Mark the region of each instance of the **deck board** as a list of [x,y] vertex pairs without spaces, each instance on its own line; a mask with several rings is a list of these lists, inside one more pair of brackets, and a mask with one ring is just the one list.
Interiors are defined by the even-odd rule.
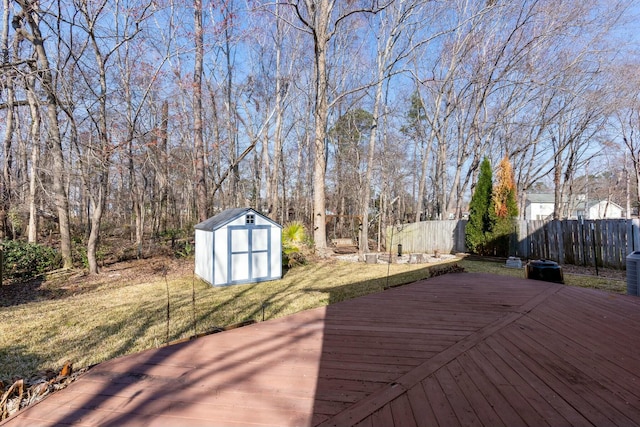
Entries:
[[428,400],[434,412],[438,425],[445,426],[458,426],[460,423],[450,403],[436,378],[434,376],[430,376],[422,381],[422,386],[424,389]]
[[[560,381],[536,359],[530,348],[521,348],[527,344],[522,341],[522,335],[515,331],[503,331],[503,336],[512,344],[504,347],[512,357],[512,362],[517,370],[523,374],[526,380],[536,384],[536,387],[541,393],[571,425],[588,425],[589,422],[586,417],[593,417],[596,412],[578,396],[576,392],[570,387]],[[605,420],[600,419],[601,422]]]
[[420,382],[406,392],[414,418],[418,427],[428,427],[437,425],[437,420],[433,410],[421,383]]
[[147,351],[105,362],[95,367],[70,386],[6,421],[3,426],[41,425],[115,425],[342,426],[564,426],[615,425],[640,426],[640,298],[523,279],[479,274],[450,274],[324,307],[167,347]]
[[480,421],[473,408],[462,391],[459,384],[453,377],[447,366],[437,371],[434,375],[444,393],[449,403],[461,425],[472,427],[479,427],[483,424]]
[[404,394],[390,402],[391,409],[394,425],[400,427],[418,427],[408,398],[406,394]]
[[501,419],[499,415],[496,413],[494,408],[485,397],[486,389],[479,389],[473,381],[472,377],[457,358],[446,366],[453,379],[460,389],[465,399],[468,403],[467,409],[473,408],[477,415],[479,422],[483,425],[488,425],[498,427],[507,425]]
[[483,419],[485,425],[500,425],[489,423],[494,418],[491,411],[498,415],[504,425],[511,427],[521,427],[527,425],[516,409],[504,395],[499,388],[499,384],[492,381],[490,377],[485,374],[480,366],[470,356],[468,352],[456,359],[475,385],[480,392],[486,399],[486,403],[489,407],[484,406],[485,402],[480,400],[479,404],[482,409],[477,412],[490,412],[489,416]]
[[[520,378],[511,371],[505,372],[501,371],[502,364],[496,363],[496,359],[494,355],[490,350],[485,348],[483,352],[482,349],[475,349],[469,352],[472,360],[483,369],[481,375],[486,375],[489,381],[497,386],[498,390],[505,399],[504,403],[508,406],[512,407],[528,425],[547,426],[549,425],[530,403],[520,388],[522,382]],[[498,407],[496,411],[501,412],[505,407]]]

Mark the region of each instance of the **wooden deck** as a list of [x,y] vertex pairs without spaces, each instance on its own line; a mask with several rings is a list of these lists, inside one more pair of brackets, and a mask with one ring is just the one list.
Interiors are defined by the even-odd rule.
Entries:
[[522,279],[465,273],[447,275],[283,318],[109,361],[92,369],[77,382],[8,420],[3,426],[61,425],[149,426],[204,425],[243,426],[437,426],[640,426],[640,298]]

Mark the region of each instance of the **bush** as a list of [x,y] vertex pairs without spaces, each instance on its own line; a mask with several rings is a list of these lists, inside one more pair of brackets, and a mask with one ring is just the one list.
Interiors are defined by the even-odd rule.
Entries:
[[4,278],[15,279],[26,279],[36,277],[61,267],[62,263],[61,258],[55,249],[47,246],[13,240],[3,241],[1,245],[3,252],[3,274]]
[[294,221],[284,226],[282,233],[283,244],[291,246],[299,247],[305,243],[306,237],[306,231],[304,225],[299,221]]
[[307,235],[304,225],[298,221],[294,221],[285,226],[282,232],[283,254],[282,258],[283,266],[290,268],[298,265],[302,265],[306,264],[306,258],[304,251],[307,247],[306,243]]
[[304,265],[308,262],[305,256],[297,247],[283,246],[283,252],[282,261],[283,267],[287,268],[291,268],[298,265]]

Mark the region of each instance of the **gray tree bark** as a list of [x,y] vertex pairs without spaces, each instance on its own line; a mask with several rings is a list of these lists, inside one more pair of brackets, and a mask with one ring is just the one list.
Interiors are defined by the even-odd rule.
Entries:
[[48,148],[52,161],[53,186],[54,200],[57,209],[60,237],[60,251],[64,268],[71,268],[73,265],[71,253],[71,245],[68,198],[65,186],[65,164],[58,117],[58,101],[56,95],[50,63],[44,45],[44,38],[40,30],[38,12],[35,8],[35,4],[27,0],[15,0],[23,10],[24,19],[29,27],[30,32],[21,26],[18,30],[24,37],[32,43],[37,59],[39,73],[45,98],[48,126]]

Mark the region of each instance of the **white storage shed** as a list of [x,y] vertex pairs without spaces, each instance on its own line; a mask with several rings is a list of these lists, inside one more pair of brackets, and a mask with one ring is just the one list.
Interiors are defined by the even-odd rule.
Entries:
[[226,210],[200,223],[195,226],[195,274],[213,286],[221,286],[244,283],[251,283],[278,279],[282,278],[282,226],[251,208],[236,208]]

